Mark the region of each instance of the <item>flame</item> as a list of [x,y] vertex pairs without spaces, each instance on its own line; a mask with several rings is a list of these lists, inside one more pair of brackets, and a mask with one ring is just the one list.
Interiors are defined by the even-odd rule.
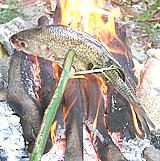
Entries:
[[[102,43],[107,50],[113,54],[113,56],[120,54],[124,56],[128,59],[128,51],[126,46],[117,33],[116,22],[117,18],[120,17],[120,9],[118,8],[114,8],[111,5],[108,11],[105,7],[106,5],[106,0],[98,0],[100,1],[94,0],[59,0],[58,2],[60,6],[60,14],[61,12],[60,18],[57,23],[58,24],[66,25],[79,30],[89,33]],[[141,137],[143,132],[139,129],[137,120],[136,115],[133,109],[133,107],[131,107],[134,125],[137,132]],[[105,82],[101,78],[97,76],[97,79],[102,89],[104,95],[107,93],[107,87]],[[73,106],[77,99],[77,97],[76,96],[74,100],[72,103],[69,108],[65,107],[63,108],[64,118],[66,119],[67,116],[70,110]],[[100,99],[99,99],[96,116],[95,117],[93,124],[94,128],[96,128],[99,109],[100,107]],[[56,78],[59,79],[59,73],[55,64],[53,64],[54,73]],[[88,80],[88,77],[84,75],[84,79]],[[106,102],[107,104],[107,99]]]
[[58,83],[60,76],[60,70],[61,70],[58,64],[54,62],[53,61],[52,66],[54,75],[56,82],[57,83]]
[[55,141],[56,136],[55,132],[57,125],[57,121],[54,121],[54,122],[51,127],[50,129],[51,133],[52,144],[56,142]]
[[100,77],[96,75],[95,76],[99,83],[101,88],[104,95],[108,94],[107,93],[108,88],[105,81]]
[[139,129],[138,123],[135,111],[134,110],[132,105],[130,105],[131,110],[132,114],[133,121],[136,132],[138,135],[139,136],[143,138],[144,136],[143,132]]
[[133,70],[134,74],[136,77],[138,81],[136,88],[136,90],[138,90],[141,84],[141,79],[143,78],[140,78],[144,76],[141,75],[141,71],[142,71],[144,67],[144,63],[140,64],[138,61],[134,59],[134,66]]
[[37,100],[41,99],[40,98],[39,94],[38,93],[38,92],[41,87],[41,83],[40,72],[40,68],[38,60],[38,57],[36,56],[32,56],[29,58],[31,58],[34,64],[31,66],[31,70],[33,78],[33,79],[35,86],[35,95]]
[[101,101],[101,97],[100,95],[98,102],[98,106],[95,118],[93,122],[93,127],[96,128],[97,127],[98,117],[99,112],[100,108]]
[[69,107],[64,107],[63,109],[63,113],[64,119],[65,121],[67,117],[69,112],[77,100],[79,98],[76,96],[72,103]]
[[118,54],[124,55],[127,59],[128,60],[127,52],[127,48],[121,40],[117,35],[116,30],[116,23],[115,23],[117,18],[120,17],[121,13],[119,8],[114,8],[114,7],[110,5],[108,11],[105,6],[106,6],[106,1],[104,0],[98,0],[100,1],[92,0],[63,0],[59,1],[61,12],[61,18],[59,22],[57,23],[69,26],[68,25],[72,27],[73,28],[89,33],[102,43],[108,51],[115,55]]

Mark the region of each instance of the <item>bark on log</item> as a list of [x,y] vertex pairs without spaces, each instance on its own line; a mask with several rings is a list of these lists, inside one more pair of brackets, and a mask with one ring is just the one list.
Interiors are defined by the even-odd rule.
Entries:
[[[9,104],[13,109],[20,117],[23,131],[24,135],[24,139],[28,142],[29,142],[29,149],[27,150],[32,150],[36,137],[40,128],[40,126],[44,110],[47,107],[43,107],[43,112],[41,107],[36,105],[40,104],[36,101],[34,87],[34,84],[32,78],[31,70],[30,70],[32,63],[29,59],[26,58],[26,54],[21,52],[16,52],[12,57],[10,65],[9,73],[8,90],[7,100]],[[45,152],[46,152],[51,149],[52,144],[50,138],[48,138],[48,145],[47,143],[46,148]]]

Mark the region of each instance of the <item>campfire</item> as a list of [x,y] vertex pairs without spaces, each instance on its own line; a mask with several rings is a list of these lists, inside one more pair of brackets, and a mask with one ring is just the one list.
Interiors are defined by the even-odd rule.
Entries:
[[[144,149],[144,144],[150,145],[145,137],[140,123],[133,108],[122,95],[117,92],[112,85],[101,78],[99,74],[93,73],[79,75],[70,79],[66,88],[55,118],[50,130],[50,136],[48,137],[44,153],[48,153],[42,157],[42,160],[62,160],[116,160],[129,160],[134,159],[127,154],[131,153],[127,148],[135,145],[131,139],[141,143],[141,153]],[[37,56],[28,55],[24,52],[14,50],[14,54],[11,59],[11,64],[9,72],[8,97],[8,103],[20,117],[25,140],[27,145],[28,151],[31,153],[39,130],[42,119],[53,95],[59,81],[62,71],[62,66],[57,63],[46,60]],[[133,63],[130,49],[126,37],[126,29],[124,24],[118,22],[118,18],[121,16],[120,9],[115,6],[108,3],[104,0],[99,1],[69,0],[57,1],[56,7],[52,6],[55,10],[52,16],[54,20],[54,24],[64,25],[90,34],[102,43],[105,47],[120,64],[123,68],[128,80],[135,89],[138,85],[137,79],[134,74],[135,68]],[[93,69],[93,64],[88,64],[88,70]],[[72,68],[73,73],[78,71],[74,65]],[[138,158],[141,159],[140,153]],[[142,142],[141,138],[145,139]]]

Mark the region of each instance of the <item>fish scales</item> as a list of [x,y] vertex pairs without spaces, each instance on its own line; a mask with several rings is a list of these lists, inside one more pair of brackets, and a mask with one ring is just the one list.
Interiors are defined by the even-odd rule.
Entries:
[[[40,53],[42,57],[46,57],[52,61],[56,58],[53,56],[47,55],[46,49],[47,47],[53,51],[58,54],[56,55],[57,59],[65,58],[67,53],[69,49],[76,49],[78,61],[86,64],[93,63],[93,65],[96,65],[102,67],[102,66],[106,67],[106,62],[110,61],[109,60],[108,55],[107,57],[108,52],[99,42],[89,35],[87,33],[77,32],[69,28],[63,26],[57,27],[53,26],[55,27],[43,27],[43,33],[41,37],[41,33],[42,31],[38,30],[32,34],[36,33],[36,34],[32,36],[37,37],[41,44],[47,44],[47,46],[39,46],[39,49],[44,52]],[[45,41],[43,39],[44,37]],[[76,65],[77,67],[77,62]]]
[[[92,63],[95,67],[100,68],[109,67],[113,64],[118,70],[113,70],[105,71],[106,76],[113,85],[116,90],[133,106],[136,113],[141,123],[144,130],[149,134],[149,129],[146,121],[153,127],[154,127],[153,123],[149,119],[146,114],[144,110],[140,105],[138,99],[134,90],[127,79],[123,80],[118,72],[122,73],[123,71],[122,67],[119,64],[110,54],[100,42],[90,35],[84,32],[72,29],[72,28],[60,25],[54,25],[50,26],[45,26],[37,28],[34,28],[22,31],[12,37],[11,40],[13,44],[18,50],[22,50],[28,54],[37,55],[46,59],[53,61],[61,61],[65,59],[68,51],[71,49],[76,49],[76,56],[73,64],[80,69],[83,70],[87,68],[88,64]],[[37,54],[37,49],[39,51]]]
[[[134,102],[138,103],[138,98],[136,98],[136,94],[134,90],[132,89],[130,85],[127,85],[127,81],[125,84],[123,81],[119,76],[117,72],[115,71],[107,71],[107,75],[109,75],[109,79],[111,79],[113,86],[116,87],[117,91],[120,93],[119,91],[121,91],[121,95],[125,98],[128,99],[126,100],[130,102]],[[116,80],[117,81],[112,81],[112,80]],[[127,98],[129,97],[130,99]]]

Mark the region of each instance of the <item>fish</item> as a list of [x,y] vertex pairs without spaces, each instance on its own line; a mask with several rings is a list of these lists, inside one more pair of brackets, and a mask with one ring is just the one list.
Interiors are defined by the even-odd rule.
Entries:
[[[96,39],[89,34],[85,32],[80,31],[67,26],[59,25],[47,25],[49,26],[44,26],[27,29],[20,32],[14,35],[10,39],[11,43],[13,47],[28,54],[35,55],[51,61],[56,61],[54,62],[62,63],[66,57],[69,50],[74,49],[76,50],[76,54],[74,60],[73,65],[80,70],[87,70],[88,64],[92,64],[94,68],[109,68],[111,69],[103,72],[103,76],[105,76],[110,83],[114,86],[115,90],[121,94],[129,103],[133,108],[141,124],[143,130],[143,134],[145,133],[150,136],[150,130],[149,125],[154,129],[154,125],[148,117],[144,109],[141,105],[134,89],[129,82],[125,74],[123,69],[120,65],[111,55],[103,45]],[[136,129],[137,134],[139,134]]]

